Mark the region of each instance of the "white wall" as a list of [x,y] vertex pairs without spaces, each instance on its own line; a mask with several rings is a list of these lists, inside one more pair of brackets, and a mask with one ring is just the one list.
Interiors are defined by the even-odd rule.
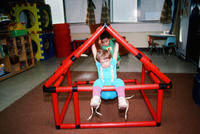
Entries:
[[63,4],[63,0],[45,0],[46,4],[49,4],[51,8],[52,18],[53,24],[64,23],[64,15]]
[[[148,35],[151,34],[157,34],[161,33],[165,30],[169,30],[170,29],[169,25],[165,25],[158,23],[133,23],[131,24],[111,24],[112,28],[114,28],[120,35],[125,36],[128,42],[138,48],[144,48],[148,47],[147,38]],[[70,27],[72,40],[79,39],[88,38],[90,35],[90,30],[88,25],[84,24],[70,24]]]
[[[112,28],[113,28],[118,32],[153,32],[158,31],[169,30],[170,26],[171,25],[164,25],[160,23],[131,23],[133,24],[129,23],[130,24],[125,23],[121,23],[119,24],[111,24]],[[84,24],[70,24],[70,28],[72,33],[90,33],[90,30],[88,25]]]

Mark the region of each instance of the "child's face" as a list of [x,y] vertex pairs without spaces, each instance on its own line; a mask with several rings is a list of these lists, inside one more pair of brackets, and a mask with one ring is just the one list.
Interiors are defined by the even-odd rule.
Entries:
[[110,65],[111,59],[100,59],[100,63],[103,68],[108,68]]
[[109,45],[109,41],[111,41],[107,38],[105,38],[101,40],[103,46],[108,46]]

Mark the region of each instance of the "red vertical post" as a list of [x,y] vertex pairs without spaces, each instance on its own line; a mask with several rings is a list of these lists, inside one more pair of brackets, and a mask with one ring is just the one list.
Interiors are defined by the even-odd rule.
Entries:
[[142,65],[142,69],[141,80],[141,84],[144,84],[145,80],[145,68],[143,63]]
[[[162,110],[163,98],[163,90],[161,89],[158,90],[157,103],[157,123],[161,123]],[[155,83],[160,83],[160,81],[151,71],[150,76],[153,80]]]
[[158,90],[157,104],[157,123],[161,123],[162,110],[163,98],[163,90]]
[[[59,127],[60,125],[59,111],[58,100],[57,93],[52,93],[52,97],[53,105],[54,116],[56,127]],[[59,78],[54,85],[56,87],[60,85],[64,78],[62,75],[60,78],[59,76]]]
[[75,119],[75,123],[77,127],[80,127],[80,116],[79,106],[79,102],[78,98],[79,100],[78,96],[78,92],[73,92],[73,97],[74,107]]
[[52,93],[52,97],[53,105],[54,116],[56,127],[60,126],[60,122],[59,113],[58,101],[57,94],[56,93]]

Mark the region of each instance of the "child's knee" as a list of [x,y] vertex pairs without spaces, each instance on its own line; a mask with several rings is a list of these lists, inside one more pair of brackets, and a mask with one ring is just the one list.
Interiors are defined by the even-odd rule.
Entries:
[[123,80],[122,80],[118,78],[117,78],[115,83],[115,87],[124,86],[124,84]]
[[97,86],[101,88],[103,87],[103,83],[101,79],[97,79],[97,81],[96,79],[93,85],[93,87]]

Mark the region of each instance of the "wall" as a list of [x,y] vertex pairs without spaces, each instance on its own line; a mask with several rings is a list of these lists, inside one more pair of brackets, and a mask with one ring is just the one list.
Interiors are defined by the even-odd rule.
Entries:
[[52,18],[53,24],[64,23],[65,22],[64,19],[64,15],[63,4],[63,0],[45,0],[46,4],[49,4],[51,8]]
[[[150,34],[162,33],[165,30],[169,30],[169,25],[163,25],[159,23],[143,23],[139,22],[141,23],[129,23],[111,24],[111,25],[115,30],[121,34],[121,35],[126,36],[127,41],[128,41],[136,47],[139,48],[143,48],[148,46],[147,39],[147,35]],[[51,6],[52,16],[53,20],[53,24],[64,23],[64,15],[63,4],[63,0],[45,0],[45,2]],[[88,38],[90,35],[90,30],[88,25],[84,24],[70,24],[70,27],[72,40],[82,38]],[[97,0],[95,0],[96,3]]]
[[[163,25],[159,23],[135,23],[131,24],[111,24],[112,28],[114,28],[120,35],[125,36],[128,42],[138,48],[144,48],[148,47],[147,38],[148,35],[151,34],[157,34],[161,33],[165,30],[169,30],[169,25]],[[82,24],[70,24],[70,27],[72,40],[76,39],[80,39],[87,38],[90,36],[90,30],[88,25]]]
[[[186,58],[186,54],[187,42],[188,33],[189,23],[189,19],[190,9],[191,3],[192,2],[188,1],[189,3],[187,7],[184,8],[187,8],[188,14],[189,15],[181,15],[180,18],[180,39],[179,37],[180,42],[179,46],[178,51],[183,57],[184,58]],[[181,3],[181,7],[183,10],[183,3]]]

